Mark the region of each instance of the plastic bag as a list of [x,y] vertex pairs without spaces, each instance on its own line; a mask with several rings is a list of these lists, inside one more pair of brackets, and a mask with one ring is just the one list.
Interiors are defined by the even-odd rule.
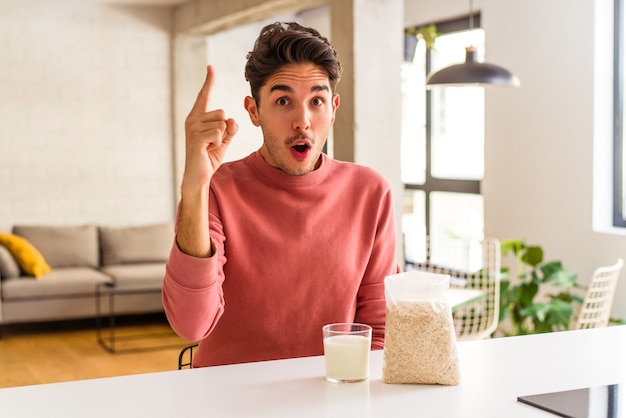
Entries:
[[386,277],[384,282],[387,307],[383,370],[383,382],[388,383],[407,383],[457,385],[460,380],[456,342],[456,336],[450,307],[444,295],[449,286],[449,275],[412,271]]

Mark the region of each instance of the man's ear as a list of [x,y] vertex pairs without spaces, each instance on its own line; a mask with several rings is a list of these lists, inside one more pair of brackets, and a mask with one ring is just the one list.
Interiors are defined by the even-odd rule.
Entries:
[[251,121],[254,126],[260,126],[260,121],[258,111],[258,107],[257,107],[255,99],[249,96],[246,96],[244,100],[244,106],[248,113]]
[[333,107],[331,124],[334,123],[335,119],[336,110],[337,110],[340,104],[340,97],[338,93],[335,93],[332,99],[332,103]]

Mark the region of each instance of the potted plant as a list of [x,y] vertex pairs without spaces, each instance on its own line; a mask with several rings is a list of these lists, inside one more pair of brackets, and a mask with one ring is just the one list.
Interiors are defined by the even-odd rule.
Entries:
[[[572,293],[574,289],[582,287],[577,284],[577,275],[563,267],[561,261],[554,261],[544,262],[544,255],[542,247],[535,245],[528,245],[522,240],[505,240],[501,242],[501,254],[506,257],[510,252],[515,256],[517,280],[513,281],[508,268],[503,268],[500,292],[500,308],[499,331],[505,335],[523,335],[565,330],[570,329],[570,324],[575,315],[575,305],[582,303],[582,298]],[[504,326],[503,322],[510,319],[510,327]]]

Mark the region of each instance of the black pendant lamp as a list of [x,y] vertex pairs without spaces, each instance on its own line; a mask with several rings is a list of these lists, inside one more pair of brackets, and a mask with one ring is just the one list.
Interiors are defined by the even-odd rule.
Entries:
[[[484,86],[493,85],[504,86],[519,87],[520,83],[518,78],[505,68],[492,64],[477,61],[477,52],[475,47],[471,46],[466,48],[466,59],[464,63],[449,66],[427,76],[426,83],[427,88],[440,87]],[[470,29],[473,29],[473,23],[472,0],[470,0]]]

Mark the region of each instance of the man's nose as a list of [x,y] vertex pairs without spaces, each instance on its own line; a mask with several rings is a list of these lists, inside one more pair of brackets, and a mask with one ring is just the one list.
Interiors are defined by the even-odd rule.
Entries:
[[299,106],[294,113],[293,124],[293,129],[302,131],[310,128],[310,113],[308,109],[304,106]]

